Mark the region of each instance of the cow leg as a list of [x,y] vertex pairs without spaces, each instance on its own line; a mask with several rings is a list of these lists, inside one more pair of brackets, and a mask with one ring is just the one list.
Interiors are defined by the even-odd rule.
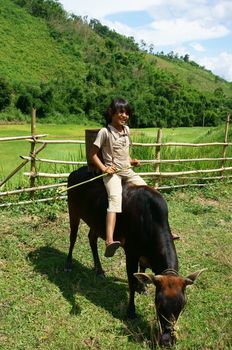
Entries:
[[105,275],[104,271],[102,268],[98,253],[98,249],[97,244],[98,236],[96,232],[94,230],[90,229],[88,236],[90,245],[92,252],[94,263],[94,269],[96,273],[97,277],[98,276],[104,277]]
[[138,270],[138,258],[133,256],[128,256],[130,255],[126,253],[126,266],[128,279],[129,289],[129,300],[127,310],[127,318],[132,319],[136,317],[134,299],[135,293],[137,286],[137,281],[133,274],[137,272]]
[[67,272],[71,272],[72,268],[72,256],[73,250],[77,237],[78,229],[80,221],[80,219],[76,211],[74,210],[70,204],[69,209],[70,228],[70,244],[68,256],[66,261],[65,270]]

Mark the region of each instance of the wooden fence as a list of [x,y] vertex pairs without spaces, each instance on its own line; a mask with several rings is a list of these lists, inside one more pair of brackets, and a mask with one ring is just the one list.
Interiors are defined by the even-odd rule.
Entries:
[[[188,175],[217,173],[218,175],[205,178],[200,178],[203,180],[220,180],[232,178],[232,166],[225,166],[225,162],[232,161],[232,158],[226,156],[228,147],[232,145],[228,140],[228,135],[230,120],[230,114],[227,115],[224,136],[224,142],[200,143],[196,144],[192,143],[162,142],[162,129],[158,129],[156,143],[143,143],[133,142],[133,146],[144,147],[152,147],[155,151],[155,159],[148,160],[140,159],[140,164],[151,164],[155,167],[153,172],[137,172],[141,177],[152,177],[155,181],[155,188],[160,190],[164,189],[177,188],[191,186],[205,186],[207,183],[190,183],[160,186],[160,179],[171,178],[189,179]],[[45,134],[36,135],[36,112],[33,108],[31,122],[31,136],[12,137],[0,138],[0,141],[27,140],[30,144],[30,152],[29,156],[21,156],[22,162],[4,179],[0,183],[0,190],[6,182],[14,176],[21,169],[30,162],[30,172],[25,172],[24,175],[29,177],[30,187],[10,191],[0,192],[0,197],[30,192],[30,199],[26,201],[19,201],[15,203],[4,202],[0,207],[14,205],[31,203],[32,201],[41,202],[57,199],[64,199],[68,196],[62,196],[56,195],[52,197],[39,199],[34,199],[34,195],[36,191],[48,189],[53,189],[66,186],[69,173],[45,173],[37,171],[37,162],[57,164],[75,165],[78,167],[88,163],[85,161],[69,161],[41,158],[37,156],[48,144],[85,144],[84,140],[51,140],[41,139],[49,135]],[[208,157],[187,159],[161,159],[161,148],[166,147],[215,147],[217,146],[222,147],[221,157],[213,158]],[[212,169],[193,169],[185,171],[171,172],[160,172],[160,164],[169,164],[193,162],[211,162],[213,161],[220,162],[220,167]],[[47,178],[65,179],[65,182],[46,185],[36,186],[36,179],[40,177]],[[196,179],[200,180],[198,175]],[[191,176],[191,180],[195,178]]]

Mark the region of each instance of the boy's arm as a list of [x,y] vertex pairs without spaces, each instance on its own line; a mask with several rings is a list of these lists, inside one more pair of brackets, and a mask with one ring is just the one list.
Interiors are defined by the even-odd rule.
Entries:
[[107,167],[104,165],[98,156],[99,148],[95,145],[93,145],[90,152],[90,159],[93,164],[103,173],[113,174],[115,172],[116,168],[114,165]]

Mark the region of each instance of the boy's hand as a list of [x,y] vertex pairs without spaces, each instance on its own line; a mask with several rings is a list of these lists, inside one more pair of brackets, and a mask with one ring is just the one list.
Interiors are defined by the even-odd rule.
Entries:
[[138,159],[131,159],[130,163],[131,163],[132,166],[136,166],[140,165],[140,163]]
[[116,169],[117,170],[115,165],[110,165],[112,166],[105,167],[105,170],[104,168],[103,173],[106,173],[111,174],[115,173]]

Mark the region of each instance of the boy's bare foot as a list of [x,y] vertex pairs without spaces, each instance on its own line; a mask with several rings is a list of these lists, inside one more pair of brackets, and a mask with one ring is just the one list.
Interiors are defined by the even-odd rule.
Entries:
[[114,255],[116,251],[119,247],[120,245],[120,241],[114,241],[114,242],[106,244],[105,257],[110,257],[114,256]]
[[177,235],[172,233],[172,239],[175,240],[179,240],[180,238],[181,237]]

